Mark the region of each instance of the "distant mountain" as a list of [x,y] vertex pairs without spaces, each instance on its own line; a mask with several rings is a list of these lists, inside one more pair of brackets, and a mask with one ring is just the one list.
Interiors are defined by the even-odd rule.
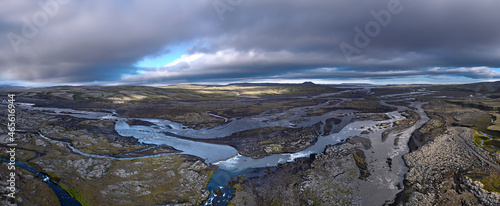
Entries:
[[462,87],[467,88],[477,93],[496,93],[500,92],[500,81],[495,81],[497,82],[481,82],[469,84],[462,85]]
[[288,84],[272,83],[232,83],[227,85],[238,86],[271,86],[288,85],[297,85],[295,84]]
[[11,89],[19,89],[26,88],[28,87],[18,86],[4,85],[0,85],[0,90]]
[[303,82],[302,85],[307,85],[312,86],[316,85],[316,84],[310,81],[305,81],[307,82]]
[[242,86],[278,86],[283,85],[281,86],[294,85],[302,85],[311,86],[318,85],[310,81],[305,81],[307,82],[299,83],[232,83],[227,85]]

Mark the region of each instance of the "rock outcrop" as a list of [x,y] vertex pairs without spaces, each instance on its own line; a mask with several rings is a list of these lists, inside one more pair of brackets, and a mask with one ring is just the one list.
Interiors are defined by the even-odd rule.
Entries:
[[487,205],[499,205],[498,193],[490,193],[482,189],[479,182],[472,182],[468,176],[470,172],[475,170],[486,171],[492,170],[485,156],[478,157],[479,153],[475,150],[480,148],[470,146],[472,143],[470,136],[472,131],[466,128],[450,128],[442,135],[437,136],[434,140],[429,142],[416,151],[406,154],[404,159],[409,168],[409,172],[405,176],[405,188],[404,192],[400,194],[396,205],[478,205],[482,204]]
[[333,146],[328,146],[323,153],[313,155],[309,158],[299,158],[294,162],[282,164],[278,166],[278,170],[263,177],[259,178],[246,180],[238,186],[234,199],[230,203],[230,205],[360,205],[360,198],[357,184],[359,173],[354,157],[356,146],[351,144],[341,144]]

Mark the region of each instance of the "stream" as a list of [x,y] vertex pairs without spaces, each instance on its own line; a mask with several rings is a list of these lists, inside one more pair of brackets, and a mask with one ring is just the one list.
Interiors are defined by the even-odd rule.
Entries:
[[[44,182],[53,190],[60,202],[61,206],[81,206],[80,201],[79,203],[76,199],[72,198],[70,194],[57,184],[53,182],[50,179],[47,174],[40,172],[33,167],[29,165],[25,162],[16,160],[15,163],[16,166],[21,168],[25,170],[34,175]],[[2,164],[4,164],[11,161],[8,161],[10,160],[4,158],[0,158],[2,160]]]
[[[369,136],[372,143],[372,148],[365,151],[366,158],[366,162],[368,162],[368,168],[371,174],[365,181],[360,181],[360,194],[363,194],[362,199],[362,205],[380,205],[392,203],[397,193],[400,192],[403,186],[404,175],[408,172],[408,168],[403,160],[402,156],[410,151],[407,144],[413,132],[429,120],[429,117],[427,116],[422,108],[423,102],[412,102],[411,107],[415,108],[420,117],[413,126],[408,128],[391,132],[385,141],[382,141],[381,135],[383,131],[376,131]],[[406,107],[398,106],[398,110],[402,111],[406,109]]]
[[[369,139],[373,141],[373,149],[367,152],[367,160],[379,165],[388,157],[394,159],[392,169],[388,173],[386,168],[382,166],[369,169],[381,172],[380,176],[371,175],[372,181],[363,186],[371,197],[363,197],[363,203],[376,202],[383,204],[387,197],[394,197],[398,190],[395,185],[400,182],[407,169],[401,157],[409,151],[406,144],[412,132],[423,124],[428,119],[421,107],[423,103],[412,103],[421,117],[414,126],[396,134],[391,133],[385,143],[375,140],[380,138],[380,134],[387,128],[380,125],[386,124],[392,126],[396,121],[406,119],[401,114],[407,107],[392,105],[381,99],[383,105],[398,107],[397,111],[385,113],[390,119],[379,121],[367,120],[353,121],[360,113],[354,110],[338,109],[319,116],[306,117],[304,121],[295,124],[290,121],[300,118],[309,111],[321,108],[332,108],[338,105],[329,105],[330,100],[351,101],[343,98],[332,98],[325,103],[313,106],[297,107],[285,111],[274,113],[265,112],[258,115],[240,118],[231,118],[229,122],[226,117],[210,114],[217,118],[224,118],[227,123],[223,125],[199,130],[190,129],[179,123],[161,119],[134,118],[153,123],[151,126],[135,125],[130,125],[126,123],[133,118],[121,118],[113,111],[83,111],[72,109],[37,107],[28,103],[21,103],[20,107],[30,110],[35,110],[54,115],[67,115],[80,118],[91,119],[108,119],[115,122],[115,129],[120,135],[133,137],[142,143],[161,145],[167,145],[181,151],[181,154],[193,155],[204,159],[207,164],[217,165],[219,169],[214,173],[207,187],[211,194],[208,200],[201,205],[225,205],[232,199],[234,190],[227,183],[240,175],[250,178],[265,174],[269,167],[274,167],[281,163],[290,162],[301,157],[308,157],[312,154],[322,153],[327,145],[333,145],[353,136],[359,136],[364,131],[370,129]],[[333,117],[343,120],[337,126],[340,131],[326,136],[319,136],[315,144],[299,152],[275,154],[259,159],[255,159],[239,154],[237,150],[231,146],[206,143],[197,141],[182,139],[164,134],[167,132],[187,137],[201,139],[207,139],[227,136],[233,133],[257,128],[274,126],[305,127],[321,122],[325,124],[326,119]],[[149,157],[115,158],[107,156],[83,153],[72,147],[69,143],[63,142],[74,152],[83,156],[98,158],[105,158],[117,160],[147,158]],[[397,134],[400,140],[397,146],[392,145]],[[334,94],[319,95],[311,98],[324,98]],[[373,198],[373,192],[384,196],[379,198]],[[293,114],[285,118],[276,118],[286,114]],[[39,134],[44,138],[54,140]],[[369,153],[373,150],[374,154]]]

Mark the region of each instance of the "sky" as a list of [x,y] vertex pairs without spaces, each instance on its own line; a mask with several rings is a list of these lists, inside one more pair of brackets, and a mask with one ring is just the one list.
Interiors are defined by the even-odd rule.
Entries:
[[356,83],[387,84],[437,83],[444,84],[500,80],[500,1],[494,0],[295,0],[88,0],[2,0],[0,4],[0,85],[35,86],[74,85],[116,85],[127,84],[150,85],[188,84],[223,84],[241,82],[259,82],[298,83],[308,81],[323,84]]

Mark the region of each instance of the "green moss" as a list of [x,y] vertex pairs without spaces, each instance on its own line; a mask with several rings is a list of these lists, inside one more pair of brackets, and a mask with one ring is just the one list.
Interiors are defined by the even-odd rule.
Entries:
[[475,146],[482,147],[481,145],[481,141],[484,140],[482,137],[478,136],[474,136],[473,138],[473,142],[477,145]]
[[62,178],[58,175],[53,173],[48,172],[44,172],[50,177],[48,178],[59,180]]
[[490,192],[495,192],[500,193],[500,176],[488,176],[490,177],[486,177],[479,180],[484,186],[483,190],[484,189]]
[[279,206],[280,205],[280,201],[276,199],[272,201],[271,206]]
[[63,183],[61,183],[58,185],[67,192],[75,199],[83,206],[88,206],[88,203],[84,200],[79,191],[72,187]]
[[500,153],[500,140],[496,139],[491,139],[491,137],[486,136],[477,131],[474,131],[474,134],[473,139],[472,139],[476,146],[495,152]]
[[366,162],[363,158],[359,157],[356,153],[353,153],[353,156],[357,165],[365,165],[366,163]]
[[489,140],[485,140],[484,142],[484,145],[488,145],[493,146],[497,148],[500,148],[500,141],[498,140],[493,139]]
[[472,179],[472,180],[481,182],[483,185],[483,189],[484,189],[490,192],[495,192],[500,193],[500,175],[489,175],[485,177],[480,178],[476,178],[472,175],[468,175],[466,176]]
[[233,185],[233,187],[235,190],[235,192],[239,190],[242,190],[242,188],[240,183],[237,183]]
[[474,131],[474,134],[473,139],[476,143],[476,141],[479,142],[479,147],[481,144],[481,140],[486,140],[490,139],[490,138],[482,134],[477,131]]

